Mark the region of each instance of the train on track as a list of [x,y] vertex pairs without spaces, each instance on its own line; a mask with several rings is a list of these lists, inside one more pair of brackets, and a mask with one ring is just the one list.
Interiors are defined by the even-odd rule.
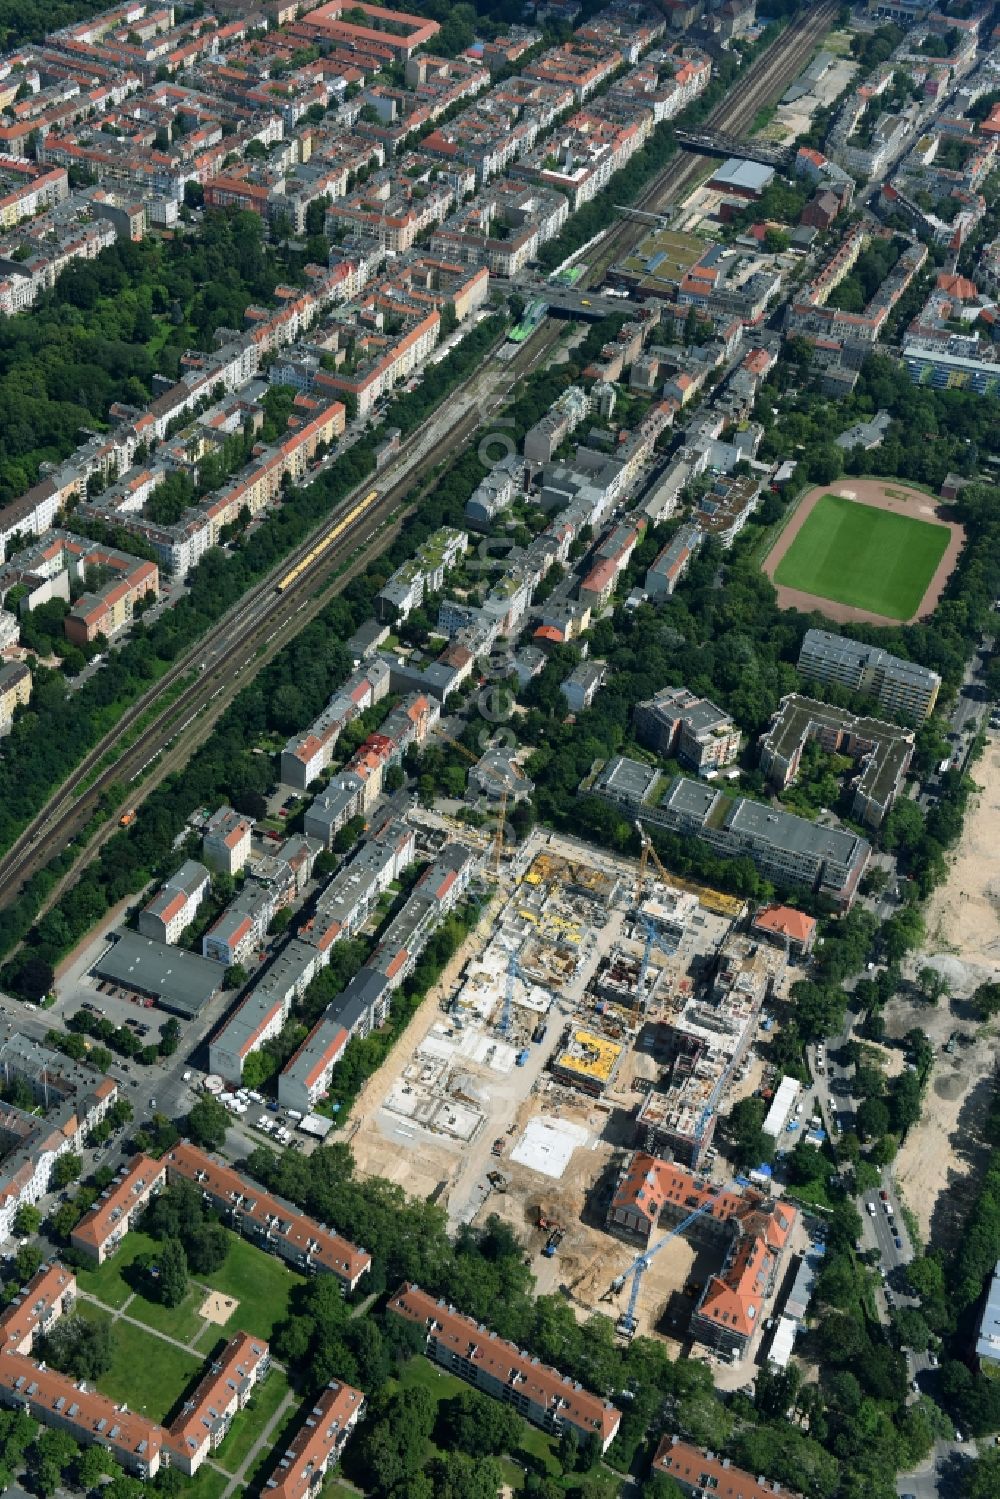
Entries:
[[345,536],[348,531],[364,517],[379,498],[379,490],[372,489],[348,511],[334,527],[292,568],[276,583],[275,590],[278,594],[282,594],[298,580],[330,547]]

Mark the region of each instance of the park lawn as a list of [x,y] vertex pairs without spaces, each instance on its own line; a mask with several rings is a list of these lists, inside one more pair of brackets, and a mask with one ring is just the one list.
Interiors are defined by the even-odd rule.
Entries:
[[137,1319],[152,1329],[185,1343],[191,1343],[204,1325],[198,1311],[205,1298],[205,1290],[201,1285],[191,1284],[181,1304],[174,1308],[168,1308],[161,1303],[151,1302],[138,1293],[128,1309],[128,1315]]
[[266,1480],[274,1470],[280,1458],[288,1448],[297,1432],[302,1428],[305,1414],[300,1403],[296,1402],[289,1407],[281,1421],[271,1433],[266,1444],[243,1476],[244,1483],[253,1493],[262,1490]]
[[[147,1332],[129,1322],[119,1319],[113,1325],[114,1356],[111,1369],[96,1381],[97,1388],[104,1394],[157,1421],[162,1421],[202,1368],[202,1360],[167,1342],[151,1331]],[[108,1314],[92,1302],[77,1301],[76,1311],[94,1321],[110,1320]]]
[[264,1383],[255,1389],[247,1406],[235,1416],[223,1442],[214,1455],[216,1460],[227,1472],[235,1474],[257,1440],[275,1414],[289,1390],[289,1383],[283,1372],[273,1368]]
[[115,1255],[98,1268],[77,1271],[77,1277],[79,1289],[96,1297],[106,1305],[116,1309],[121,1308],[133,1293],[122,1274],[139,1256],[156,1251],[159,1247],[156,1241],[141,1232],[136,1231],[129,1233]]
[[408,1360],[396,1376],[395,1383],[401,1389],[424,1388],[431,1394],[436,1404],[440,1404],[442,1400],[450,1398],[469,1389],[468,1383],[436,1367],[432,1362],[421,1355],[415,1355]]
[[774,583],[899,620],[914,616],[951,538],[948,526],[897,514],[828,493],[821,497],[775,570]]
[[218,1270],[202,1278],[205,1284],[238,1300],[239,1305],[225,1325],[226,1332],[244,1330],[256,1336],[270,1339],[275,1325],[287,1317],[289,1298],[293,1290],[304,1283],[304,1278],[288,1268],[275,1256],[266,1253],[233,1234],[226,1260]]
[[[227,1484],[225,1475],[213,1469],[205,1462],[194,1477],[187,1480],[183,1491],[184,1499],[220,1499]],[[237,1490],[237,1494],[243,1491]]]

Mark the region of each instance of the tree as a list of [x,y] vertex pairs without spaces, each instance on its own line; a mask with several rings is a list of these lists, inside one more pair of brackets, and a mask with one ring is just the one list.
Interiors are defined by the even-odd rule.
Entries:
[[187,1116],[187,1133],[191,1140],[196,1144],[210,1150],[218,1150],[224,1147],[229,1119],[229,1114],[225,1107],[209,1093],[201,1096],[192,1107]]
[[237,963],[229,966],[225,971],[223,985],[225,989],[234,990],[241,988],[247,981],[248,975],[246,970],[242,964]]
[[158,1274],[154,1281],[158,1297],[162,1304],[168,1307],[175,1307],[180,1305],[187,1293],[188,1283],[187,1262],[183,1247],[178,1239],[166,1239],[156,1259],[155,1266]]
[[92,1321],[77,1315],[63,1316],[45,1338],[45,1358],[54,1367],[79,1379],[95,1382],[112,1366],[114,1349],[112,1327],[109,1321]]
[[166,1057],[174,1054],[178,1050],[181,1034],[181,1029],[178,1021],[171,1017],[160,1027],[160,1037],[158,1048],[160,1055]]
[[198,1275],[208,1275],[220,1268],[225,1261],[230,1247],[230,1236],[221,1224],[205,1223],[184,1238],[184,1248],[191,1271]]
[[42,1218],[41,1212],[34,1206],[29,1204],[23,1204],[18,1210],[14,1220],[14,1229],[16,1234],[23,1237],[35,1234],[41,1226]]
[[670,1475],[658,1473],[650,1476],[642,1487],[642,1499],[681,1499],[682,1491],[677,1483]]
[[106,1450],[97,1444],[83,1448],[75,1467],[74,1486],[87,1493],[99,1486],[105,1476],[114,1476],[120,1472],[117,1465]]
[[731,1153],[735,1165],[743,1170],[774,1159],[774,1139],[763,1132],[762,1126],[767,1113],[767,1105],[763,1100],[751,1097],[737,1101],[730,1110],[725,1127],[726,1135],[731,1144]]
[[43,999],[51,990],[54,980],[54,970],[51,964],[39,955],[29,952],[19,958],[10,979],[10,985],[21,999],[36,1003]]
[[937,970],[928,965],[924,965],[919,971],[917,977],[917,987],[923,998],[931,1005],[936,1005],[942,997],[950,993],[950,984],[948,979]]
[[1000,983],[992,982],[987,982],[978,986],[972,997],[972,1003],[979,1018],[985,1021],[1000,1013]]
[[1000,1491],[1000,1452],[995,1449],[984,1453],[973,1463],[966,1476],[963,1491],[963,1499],[994,1499]]
[[495,1499],[506,1482],[503,1469],[493,1457],[478,1459],[459,1452],[443,1454],[431,1463],[429,1473],[433,1486],[434,1499]]
[[515,1449],[519,1432],[519,1419],[511,1409],[473,1390],[469,1390],[441,1403],[436,1428],[438,1446],[453,1448],[472,1455],[483,1454],[498,1455]]
[[890,1126],[890,1115],[888,1106],[881,1098],[871,1097],[865,1099],[858,1109],[856,1117],[858,1129],[862,1139],[870,1140],[886,1134]]
[[36,1274],[42,1263],[44,1257],[42,1251],[34,1245],[30,1244],[20,1247],[14,1260],[14,1266],[19,1282],[24,1285]]
[[51,1178],[52,1187],[59,1190],[63,1189],[80,1178],[83,1164],[82,1158],[74,1152],[66,1152],[58,1157],[52,1169]]
[[63,1477],[79,1461],[80,1449],[69,1433],[55,1429],[43,1430],[36,1439],[29,1454],[29,1463],[36,1492],[46,1498],[60,1487]]

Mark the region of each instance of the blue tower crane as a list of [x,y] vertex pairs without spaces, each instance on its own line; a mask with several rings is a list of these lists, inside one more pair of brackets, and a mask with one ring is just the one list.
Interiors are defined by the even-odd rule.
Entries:
[[500,1035],[506,1038],[509,1034],[511,1022],[516,980],[519,976],[519,969],[515,950],[511,949],[508,956],[507,978],[503,1008],[498,1028]]
[[616,1330],[619,1335],[630,1341],[637,1330],[636,1308],[642,1276],[660,1250],[689,1227],[700,1216],[711,1209],[715,1202],[717,1193],[713,1193],[711,1197],[656,1243],[639,1255],[625,1271],[612,1282],[609,1295],[619,1294],[631,1275],[632,1285],[627,1308],[617,1319]]
[[640,918],[646,936],[638,983],[638,1007],[641,1013],[645,1012],[647,1005],[646,984],[653,946],[658,946],[668,955],[676,952],[676,941],[658,928],[650,918],[644,916]]

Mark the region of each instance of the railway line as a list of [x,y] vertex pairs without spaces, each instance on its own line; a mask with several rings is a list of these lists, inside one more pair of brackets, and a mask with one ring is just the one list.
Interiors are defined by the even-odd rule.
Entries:
[[[476,404],[474,391],[483,373],[482,366],[447,399],[448,411],[454,412],[470,392],[474,396],[459,418],[449,417],[443,428],[440,411],[406,442],[388,477],[366,496],[366,486],[343,502],[323,527],[297,546],[271,573],[254,586],[210,632],[124,713],[118,723],[86,756],[0,860],[0,908],[10,903],[26,880],[66,847],[91,820],[105,791],[119,783],[132,784],[157,761],[164,775],[172,762],[190,755],[243,684],[236,681],[244,668],[264,663],[323,606],[311,597],[345,567],[345,554],[354,554],[344,580],[367,562],[373,545],[383,546],[406,516],[406,494],[444,458],[461,446],[551,350],[561,332],[545,321],[511,361],[485,404]],[[705,127],[733,132],[747,129],[760,105],[780,95],[796,75],[837,14],[836,0],[827,0],[793,23],[708,116]],[[646,188],[633,207],[653,211],[697,182],[704,167],[699,157],[674,159]],[[588,270],[587,281],[598,279],[628,241],[644,232],[631,220],[620,220],[610,229]],[[132,732],[137,737],[109,763],[109,758]],[[97,845],[91,843],[83,857],[91,858]]]
[[[763,54],[708,115],[701,129],[736,134],[746,131],[760,108],[780,97],[806,64],[814,48],[831,27],[839,10],[835,0],[824,0],[788,26],[773,47]],[[705,171],[705,158],[686,154],[674,159],[643,191],[630,207],[638,211],[655,212],[695,186]],[[590,285],[602,279],[609,265],[646,232],[642,225],[623,217],[608,231],[583,279]]]
[[[125,714],[116,729],[90,751],[58,794],[33,821],[0,862],[0,908],[10,903],[28,878],[72,842],[93,817],[105,792],[118,785],[133,786],[128,805],[135,804],[195,749],[245,683],[244,669],[261,667],[329,601],[326,586],[337,573],[345,584],[391,541],[410,511],[406,498],[439,463],[467,441],[494,409],[507,399],[514,385],[537,366],[560,336],[560,328],[550,323],[511,361],[485,404],[473,400],[456,415],[450,415],[481,379],[482,368],[452,394],[445,406],[409,443],[405,470],[389,478],[339,506],[330,520],[249,591],[204,639]],[[155,702],[183,681],[184,685],[146,724],[141,722]],[[136,738],[109,761],[113,751],[141,723]],[[137,789],[134,782],[156,763],[157,773]],[[46,905],[57,899],[70,874],[50,893]],[[90,859],[103,839],[89,843],[83,857]],[[115,830],[116,809],[107,832]]]

